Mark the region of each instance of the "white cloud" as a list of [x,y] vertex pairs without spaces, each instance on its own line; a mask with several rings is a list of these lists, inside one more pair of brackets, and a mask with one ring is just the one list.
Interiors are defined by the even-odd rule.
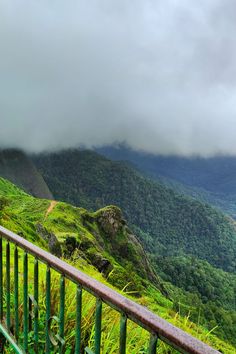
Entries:
[[108,144],[114,141],[127,141],[132,147],[160,153],[195,154],[210,155],[217,152],[236,154],[236,130],[236,24],[234,18],[236,3],[232,0],[203,0],[196,2],[192,0],[146,0],[89,0],[50,1],[46,0],[0,0],[0,141],[2,146],[15,146],[34,151],[75,146],[81,144],[89,145]]

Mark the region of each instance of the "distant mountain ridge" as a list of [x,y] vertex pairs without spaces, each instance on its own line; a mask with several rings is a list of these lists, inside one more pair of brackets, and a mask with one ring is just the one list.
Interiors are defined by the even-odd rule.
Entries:
[[92,151],[67,150],[60,152],[35,156],[34,161],[42,174],[46,182],[56,198],[91,210],[95,210],[109,204],[117,205],[122,209],[126,218],[140,238],[148,251],[154,254],[169,256],[184,254],[193,255],[227,271],[236,271],[236,234],[233,222],[223,214],[210,206],[199,201],[180,195],[163,184],[147,179],[126,163],[111,161]]
[[21,188],[26,192],[34,196],[39,198],[52,199],[53,197],[50,191],[43,178],[40,174],[31,160],[23,151],[16,149],[5,149],[0,151],[0,177],[7,179]]
[[236,157],[230,156],[219,156],[207,158],[197,157],[165,156],[138,151],[133,150],[125,145],[121,144],[101,147],[96,149],[97,152],[110,159],[116,161],[127,161],[133,164],[143,173],[170,186],[178,191],[178,192],[192,196],[212,204],[235,218],[236,218]]

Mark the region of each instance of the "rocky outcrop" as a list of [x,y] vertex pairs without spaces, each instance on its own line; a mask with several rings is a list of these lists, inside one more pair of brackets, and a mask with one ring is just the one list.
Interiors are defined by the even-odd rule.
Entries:
[[126,226],[126,222],[123,218],[121,210],[118,207],[114,206],[109,206],[98,211],[96,214],[97,215],[96,220],[102,231],[106,234],[111,237],[115,237],[118,233],[120,231],[125,231],[122,229]]
[[100,230],[100,234],[103,235],[104,243],[106,245],[107,251],[124,264],[128,263],[132,264],[135,271],[141,275],[146,277],[161,288],[161,282],[153,270],[149,262],[146,254],[142,246],[135,235],[132,233],[122,215],[121,209],[116,206],[109,206],[99,210],[93,214],[95,220]]
[[47,242],[48,246],[50,252],[58,257],[60,257],[62,256],[62,252],[60,244],[55,235],[51,232],[50,232],[40,224],[37,224],[36,227],[37,233]]

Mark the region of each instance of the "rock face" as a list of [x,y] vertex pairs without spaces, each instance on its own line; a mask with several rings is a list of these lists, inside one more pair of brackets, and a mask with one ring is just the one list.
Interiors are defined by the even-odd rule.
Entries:
[[47,242],[49,250],[51,253],[60,258],[62,255],[61,247],[59,242],[56,237],[52,232],[50,232],[40,224],[39,223],[36,225],[36,229],[39,235]]
[[38,198],[53,199],[52,193],[50,191],[43,178],[34,165],[24,152],[16,149],[9,149],[5,150],[0,150],[0,177],[7,179],[21,188],[26,192]]
[[126,223],[122,216],[121,210],[118,207],[114,206],[109,206],[111,207],[104,208],[100,210],[97,214],[98,215],[97,220],[98,223],[103,232],[104,232],[112,237],[113,237],[119,232],[117,231],[122,231]]
[[148,261],[146,254],[142,246],[134,234],[129,229],[126,222],[123,217],[121,209],[115,206],[108,206],[94,213],[95,219],[103,236],[104,242],[109,253],[112,254],[123,263],[127,263],[133,264],[134,269],[142,275],[144,275],[152,281],[157,284],[159,284],[159,280],[157,277]]

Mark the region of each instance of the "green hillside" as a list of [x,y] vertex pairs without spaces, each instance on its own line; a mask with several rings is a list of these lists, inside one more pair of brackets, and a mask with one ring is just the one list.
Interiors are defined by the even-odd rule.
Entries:
[[[184,197],[162,184],[154,182],[142,176],[127,163],[113,162],[93,152],[73,150],[42,156],[34,158],[45,179],[58,199],[67,200],[77,205],[82,205],[92,210],[110,203],[115,204],[122,208],[126,218],[145,247],[156,270],[168,284],[166,287],[174,303],[174,307],[178,311],[181,302],[182,312],[196,322],[202,322],[208,329],[216,327],[215,332],[223,338],[234,343],[236,323],[234,299],[235,286],[231,274],[226,272],[223,277],[219,268],[235,274],[235,253],[236,249],[235,238],[235,227],[232,220],[209,205],[191,198]],[[178,257],[197,260],[192,268],[192,280],[199,283],[199,287],[193,286],[191,287],[187,280],[183,282],[174,280],[174,275],[178,278],[179,265]],[[226,288],[214,295],[217,280],[224,278],[228,279]],[[197,277],[199,267],[204,276]],[[183,270],[182,278],[186,277]],[[204,268],[203,264],[208,264]]]
[[[46,247],[54,254],[58,256],[64,255],[70,258],[76,248],[82,257],[89,261],[102,273],[106,274],[112,271],[114,276],[125,269],[135,267],[140,276],[150,280],[155,284],[161,286],[158,278],[154,273],[140,244],[136,238],[129,229],[122,217],[120,209],[114,206],[110,206],[102,209],[94,213],[90,213],[83,209],[74,207],[64,203],[58,203],[34,198],[28,195],[4,179],[0,178],[0,189],[1,193],[0,206],[2,207],[1,216],[1,221],[2,225],[21,235],[30,241],[39,243],[41,247]],[[138,284],[140,280],[136,281],[133,273],[127,272],[127,279],[124,278],[121,287],[129,283],[131,288],[133,283]],[[51,211],[51,203],[55,203]]]
[[222,213],[210,206],[194,199],[182,196],[163,184],[152,181],[144,177],[129,165],[121,162],[113,162],[91,151],[70,150],[52,154],[47,154],[33,157],[35,162],[45,179],[49,187],[57,199],[66,201],[93,210],[103,207],[108,204],[116,204],[122,209],[129,224],[134,226],[136,232],[148,251],[154,255],[177,256],[181,254],[193,255],[227,271],[235,271],[236,265],[236,232],[231,220]]
[[105,146],[96,149],[97,152],[112,160],[128,161],[138,168],[143,174],[147,175],[153,179],[161,181],[182,194],[189,195],[213,205],[234,218],[236,217],[236,185],[235,181],[236,167],[236,160],[234,156],[225,156],[223,155],[205,158],[197,156],[188,157],[174,156],[162,156],[131,149],[130,147],[124,144]]
[[[120,291],[124,288],[127,293],[133,293],[136,300],[165,318],[225,353],[232,353],[236,352],[233,347],[219,339],[209,330],[190,322],[188,314],[184,315],[177,313],[175,303],[163,295],[169,287],[170,293],[177,290],[160,279],[151,268],[146,255],[139,243],[126,225],[118,208],[113,206],[107,207],[94,213],[89,212],[81,208],[77,208],[65,203],[51,201],[34,198],[26,194],[6,180],[0,179],[0,224],[19,234],[34,243],[53,252],[99,280],[114,286]],[[103,353],[111,353],[111,343],[107,340]],[[171,353],[170,349],[164,345],[159,348],[159,353]],[[145,339],[138,333],[137,346]],[[111,338],[115,333],[109,334],[105,333],[104,338]],[[103,318],[107,318],[105,313]],[[68,333],[69,327],[65,332]]]
[[43,178],[40,174],[31,160],[25,153],[20,150],[16,149],[9,149],[1,150],[0,148],[0,177],[4,178],[8,180],[17,185],[28,193],[35,196],[39,198],[52,198],[52,195],[47,186]]

